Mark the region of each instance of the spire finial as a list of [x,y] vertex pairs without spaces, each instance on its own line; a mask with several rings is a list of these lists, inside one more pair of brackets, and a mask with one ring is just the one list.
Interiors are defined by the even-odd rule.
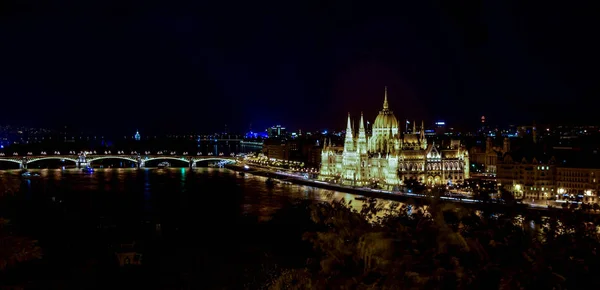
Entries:
[[383,109],[386,110],[389,108],[387,94],[387,86],[385,86],[384,91],[384,100]]
[[352,129],[350,116],[350,112],[348,112],[347,128],[347,130],[351,130]]
[[361,116],[359,126],[359,130],[363,130],[365,129],[364,124],[364,120],[363,113],[361,110]]

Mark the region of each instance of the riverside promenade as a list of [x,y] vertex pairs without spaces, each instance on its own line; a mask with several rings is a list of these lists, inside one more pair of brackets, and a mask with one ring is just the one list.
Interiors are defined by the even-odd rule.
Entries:
[[474,209],[500,211],[512,210],[525,211],[531,210],[540,211],[548,211],[548,207],[533,206],[526,204],[507,204],[496,202],[482,202],[474,199],[443,196],[436,197],[431,195],[409,193],[398,191],[392,191],[349,186],[329,183],[300,176],[273,169],[251,165],[246,168],[242,165],[237,164],[233,165],[226,165],[225,167],[232,170],[256,175],[258,176],[269,177],[277,181],[316,187],[336,191],[353,194],[370,198],[382,199],[395,201],[412,204],[423,205],[431,204],[432,202],[453,203],[460,204],[465,207]]

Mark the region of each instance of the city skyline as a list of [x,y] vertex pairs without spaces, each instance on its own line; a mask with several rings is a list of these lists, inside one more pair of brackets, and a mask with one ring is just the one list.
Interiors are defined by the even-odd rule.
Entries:
[[316,9],[312,3],[305,3],[292,11],[272,2],[270,7],[282,12],[272,13],[257,4],[240,3],[234,12],[221,4],[165,6],[160,3],[149,4],[140,10],[122,2],[118,8],[110,5],[96,7],[91,3],[74,6],[61,2],[49,4],[42,9],[28,10],[26,1],[17,4],[3,3],[1,24],[12,29],[3,34],[0,92],[5,109],[0,117],[0,123],[25,123],[32,126],[83,126],[92,130],[129,126],[157,130],[176,127],[188,130],[200,127],[215,131],[227,124],[235,131],[245,131],[251,123],[255,128],[265,128],[278,123],[295,128],[335,127],[340,117],[349,112],[377,112],[374,100],[381,99],[383,86],[388,86],[393,109],[400,118],[433,120],[438,118],[464,127],[481,116],[514,123],[545,122],[592,122],[598,87],[595,83],[598,45],[589,37],[595,18],[585,12],[574,16],[568,3],[557,8],[548,4],[542,12],[526,5],[479,3],[434,5],[424,2],[399,4],[395,6],[327,5],[328,9]]

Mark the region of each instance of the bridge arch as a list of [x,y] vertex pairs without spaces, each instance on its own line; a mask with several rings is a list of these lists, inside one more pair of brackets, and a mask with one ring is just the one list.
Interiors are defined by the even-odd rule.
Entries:
[[194,162],[213,161],[220,161],[235,162],[235,160],[231,158],[223,157],[203,157],[199,158],[192,158],[193,163]]
[[175,160],[183,162],[189,163],[190,160],[188,158],[184,157],[163,156],[162,156],[158,156],[156,157],[142,158],[142,161],[145,162],[156,160]]
[[9,162],[20,164],[22,164],[22,160],[12,159],[0,159],[0,161]]
[[138,161],[134,158],[124,156],[120,156],[108,155],[107,156],[103,156],[89,157],[86,158],[86,161],[90,163],[94,161],[105,159],[118,159],[130,161],[135,163]]
[[77,160],[72,158],[67,157],[55,156],[50,156],[46,157],[41,157],[29,159],[27,160],[27,164],[38,161],[47,160],[66,160],[71,161],[77,163]]

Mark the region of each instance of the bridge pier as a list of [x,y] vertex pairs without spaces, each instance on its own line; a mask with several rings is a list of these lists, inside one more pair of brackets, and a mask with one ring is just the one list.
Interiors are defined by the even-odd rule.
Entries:
[[79,155],[76,164],[77,168],[80,168],[89,166],[89,163],[86,158],[86,154],[84,153],[83,153]]
[[19,163],[19,168],[22,169],[27,169],[27,159],[24,157],[21,161],[20,165]]
[[196,168],[196,163],[195,161],[190,159],[189,163],[189,167],[192,168]]
[[143,159],[138,155],[136,158],[136,164],[138,169],[144,168],[145,166]]
[[82,162],[78,161],[76,164],[77,169],[78,168],[82,168],[90,166],[89,165],[89,163],[87,162]]

